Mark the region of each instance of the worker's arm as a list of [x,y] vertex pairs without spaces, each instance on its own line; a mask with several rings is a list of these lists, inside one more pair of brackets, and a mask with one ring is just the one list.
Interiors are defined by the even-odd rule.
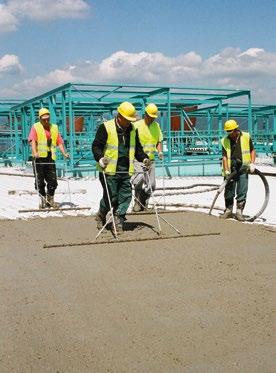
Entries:
[[164,156],[162,150],[162,143],[160,142],[158,142],[156,148],[157,148],[158,156],[159,159],[162,160],[164,159]]
[[229,175],[231,172],[231,171],[228,166],[228,161],[227,156],[223,156],[222,161],[223,168],[225,175]]
[[249,146],[250,148],[250,155],[251,163],[255,163],[256,158],[256,154],[253,143],[251,137],[250,138]]
[[251,137],[250,138],[250,143],[249,141],[250,151],[250,159],[249,170],[252,175],[255,171],[255,167],[256,153]]
[[254,148],[250,153],[251,163],[255,163],[256,157],[256,152]]
[[94,140],[92,144],[92,152],[96,161],[99,162],[100,159],[104,157],[104,150],[106,145],[107,139],[107,132],[104,124],[101,124],[98,129]]
[[37,144],[36,140],[32,139],[34,140],[31,140],[31,144],[32,154],[34,158],[39,158],[39,155],[37,149]]
[[162,147],[163,135],[159,124],[158,123],[159,131],[159,139],[156,146],[158,154],[158,158],[161,160],[163,160],[164,156],[163,154]]
[[28,140],[31,146],[32,154],[33,157],[35,158],[39,158],[39,155],[37,149],[37,134],[34,126],[32,126],[28,137]]
[[66,152],[64,147],[63,143],[61,143],[58,145],[61,152],[65,158],[69,158],[70,157],[69,153]]
[[249,170],[252,175],[255,171],[256,166],[255,168],[256,153],[254,148],[250,150],[250,159]]
[[227,154],[226,150],[222,147],[222,162],[223,170],[226,175],[231,173],[231,170],[229,169],[228,162]]
[[65,158],[69,158],[70,157],[69,153],[66,152],[64,146],[64,142],[60,134],[61,133],[58,133],[57,144],[57,145],[59,148],[61,152]]

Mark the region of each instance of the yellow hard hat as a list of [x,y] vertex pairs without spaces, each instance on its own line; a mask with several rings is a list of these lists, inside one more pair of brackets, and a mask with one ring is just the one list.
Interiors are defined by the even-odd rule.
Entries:
[[44,115],[49,115],[50,117],[50,113],[48,109],[46,108],[41,108],[39,111],[39,117],[43,116]]
[[232,120],[227,120],[224,125],[224,130],[227,131],[233,131],[233,130],[238,128],[239,127],[236,121],[231,119]]
[[153,118],[157,118],[158,116],[158,109],[156,105],[152,103],[151,103],[146,106],[145,111],[149,116]]
[[135,117],[136,111],[136,110],[134,106],[129,102],[125,101],[118,106],[117,111],[126,119],[132,122],[132,121],[136,121],[136,115]]

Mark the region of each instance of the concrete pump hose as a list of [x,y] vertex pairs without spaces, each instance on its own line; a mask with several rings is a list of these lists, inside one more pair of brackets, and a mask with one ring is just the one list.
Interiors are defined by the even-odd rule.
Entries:
[[246,218],[245,221],[252,222],[262,214],[266,208],[268,204],[270,195],[269,185],[266,178],[262,172],[256,169],[255,168],[254,174],[258,175],[261,179],[264,185],[265,191],[265,198],[263,204],[260,209],[254,216],[250,218]]
[[[265,191],[265,196],[264,201],[260,209],[253,217],[245,218],[245,221],[250,222],[252,222],[262,214],[268,205],[270,193],[269,186],[266,178],[262,172],[256,169],[255,170],[253,174],[258,175],[261,179],[264,185]],[[235,169],[227,178],[226,178],[219,188],[212,203],[211,207],[209,211],[209,215],[211,215],[212,210],[219,195],[225,188],[228,183],[229,182],[236,176],[237,172]],[[243,167],[242,168],[240,172],[241,173],[247,172],[247,168]]]
[[209,211],[209,215],[211,215],[211,213],[214,207],[216,201],[221,192],[225,189],[225,187],[230,180],[237,174],[237,171],[235,170],[226,178],[220,186],[217,192],[216,193],[215,197],[213,201]]

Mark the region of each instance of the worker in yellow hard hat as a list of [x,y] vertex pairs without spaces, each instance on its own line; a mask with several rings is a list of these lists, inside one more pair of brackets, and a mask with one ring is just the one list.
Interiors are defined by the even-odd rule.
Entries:
[[[103,188],[103,197],[100,202],[99,210],[96,216],[97,226],[99,230],[106,224],[106,216],[110,209],[108,194],[109,193],[110,199],[115,217],[116,228],[118,233],[122,232],[125,228],[125,216],[132,198],[132,189],[130,181],[130,177],[134,172],[134,157],[147,165],[149,162],[148,156],[144,152],[133,124],[136,120],[136,109],[130,102],[122,102],[117,109],[117,114],[115,118],[102,123],[99,127],[92,145],[92,150],[94,157],[97,162],[97,167],[99,171],[99,178]],[[108,191],[105,189],[107,184]]]
[[151,161],[150,167],[148,168],[147,172],[143,172],[143,165],[135,160],[135,174],[132,178],[132,183],[135,189],[135,199],[133,209],[136,212],[143,210],[147,208],[149,199],[151,194],[156,188],[155,171],[155,156],[158,155],[158,158],[163,161],[162,143],[163,137],[159,124],[156,120],[158,117],[158,107],[153,103],[149,103],[145,108],[144,118],[135,123],[135,127],[138,132],[139,139],[143,147],[144,151],[148,156]]
[[[50,122],[50,111],[46,108],[41,108],[38,113],[39,117],[39,121],[32,126],[28,139],[31,145],[33,160],[33,165],[35,177],[35,187],[38,191],[40,196],[40,201],[39,208],[54,207],[59,207],[54,201],[54,196],[57,185],[57,179],[55,162],[56,158],[56,147],[60,147],[59,148],[65,158],[69,158],[69,154],[64,150],[64,143],[58,129],[57,125]],[[45,187],[47,184],[47,192],[46,194]]]
[[[243,165],[248,165],[249,172],[254,174],[255,168],[255,161],[256,155],[251,137],[249,133],[240,131],[238,123],[235,120],[232,119],[225,121],[224,128],[227,134],[221,141],[222,147],[222,166],[223,176],[226,178],[235,170],[239,171]],[[232,217],[233,213],[234,198],[236,194],[237,203],[236,216],[237,220],[244,221],[243,212],[245,206],[248,188],[248,173],[240,173],[231,181],[226,185],[224,194],[225,202],[225,212],[221,217],[225,219]]]

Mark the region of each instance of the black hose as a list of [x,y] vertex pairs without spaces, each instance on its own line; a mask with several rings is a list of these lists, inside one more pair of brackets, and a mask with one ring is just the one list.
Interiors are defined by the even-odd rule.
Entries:
[[265,191],[265,198],[263,204],[261,208],[253,217],[249,218],[245,218],[245,221],[252,222],[262,214],[268,205],[269,199],[270,194],[269,185],[266,178],[262,172],[256,169],[255,168],[254,174],[258,175],[261,179],[264,185]]
[[[252,222],[262,214],[268,205],[270,193],[269,186],[266,178],[262,172],[256,169],[255,170],[253,174],[258,175],[261,179],[264,185],[265,191],[265,198],[263,204],[260,209],[253,217],[245,218],[243,219],[248,222]],[[209,215],[211,215],[212,210],[218,197],[223,190],[224,190],[226,186],[237,174],[241,174],[249,171],[247,167],[242,167],[238,173],[235,169],[223,182],[219,188],[212,203],[211,207],[209,211]]]

